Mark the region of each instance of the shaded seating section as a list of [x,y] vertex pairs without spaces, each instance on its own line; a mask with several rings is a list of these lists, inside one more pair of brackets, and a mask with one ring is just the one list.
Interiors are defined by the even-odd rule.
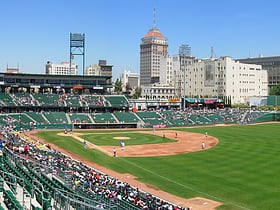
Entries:
[[113,113],[116,118],[118,119],[119,123],[138,123],[140,121],[141,123],[141,121],[134,113],[128,112],[115,112]]
[[43,113],[42,113],[45,118],[51,123],[49,124],[67,124],[71,122],[68,122],[65,112],[45,112]]
[[78,109],[79,108],[86,107],[98,109],[108,108],[113,109],[111,108],[120,109],[125,108],[126,110],[129,106],[129,102],[125,96],[121,95],[106,95],[108,96],[100,95],[84,94],[80,95],[72,94],[67,94],[39,93],[35,94],[25,93],[0,93],[0,106],[7,107],[23,107],[49,108],[53,108],[70,107]]
[[112,113],[107,112],[105,113],[92,113],[91,116],[95,123],[117,123],[117,122],[113,115],[112,114]]
[[88,114],[86,113],[70,113],[68,114],[71,120],[71,123],[93,123],[91,119],[90,119]]

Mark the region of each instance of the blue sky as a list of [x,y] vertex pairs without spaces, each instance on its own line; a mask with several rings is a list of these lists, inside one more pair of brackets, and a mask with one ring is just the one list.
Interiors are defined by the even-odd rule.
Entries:
[[[192,49],[192,55],[198,58],[210,57],[212,46],[217,57],[226,56],[237,58],[257,57],[261,54],[265,56],[280,56],[280,30],[279,26],[280,14],[279,10],[280,4],[278,0],[236,0],[232,1],[218,0],[175,0],[171,1],[163,0],[52,0],[45,1],[34,0],[10,0],[1,2],[0,23],[1,30],[0,37],[1,42],[0,59],[0,72],[5,72],[7,65],[11,68],[16,68],[18,64],[22,73],[44,73],[47,60],[58,64],[62,61],[69,61],[69,33],[84,33],[86,40],[86,65],[95,64],[101,59],[106,59],[108,64],[113,65],[113,78],[119,77],[122,71],[127,70],[134,72],[139,72],[140,50],[141,39],[153,25],[153,9],[156,8],[156,27],[168,38],[169,50],[170,55],[178,54],[180,44],[189,44]],[[76,60],[80,67],[78,73],[82,74],[81,65],[82,57],[77,55]]]

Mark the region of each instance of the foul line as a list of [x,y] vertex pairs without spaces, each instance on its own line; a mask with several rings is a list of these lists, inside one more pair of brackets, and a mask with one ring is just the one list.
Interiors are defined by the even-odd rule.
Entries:
[[247,210],[249,208],[244,207],[229,201],[224,200],[212,195],[210,195],[206,193],[202,192],[198,190],[196,190],[192,187],[191,186],[187,186],[178,182],[175,181],[168,178],[155,173],[134,163],[123,158],[120,158],[121,160],[137,167],[155,176],[157,176],[163,179],[178,185],[185,188],[193,191],[194,192],[199,193],[206,196],[210,197],[217,200],[221,201],[225,204],[226,203],[230,204],[241,209],[245,209]]

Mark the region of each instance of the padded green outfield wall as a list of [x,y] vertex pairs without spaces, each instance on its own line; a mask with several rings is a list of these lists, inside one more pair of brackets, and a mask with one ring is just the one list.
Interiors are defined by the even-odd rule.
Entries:
[[255,120],[254,119],[254,123],[264,122],[279,121],[280,121],[280,112],[277,112],[273,113],[268,113],[263,115]]
[[273,95],[275,96],[268,96],[267,99],[267,105],[278,106],[280,105],[280,96],[279,96]]

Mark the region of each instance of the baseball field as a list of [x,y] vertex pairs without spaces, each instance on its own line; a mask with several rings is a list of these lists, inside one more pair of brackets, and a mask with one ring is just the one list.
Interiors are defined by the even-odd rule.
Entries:
[[[141,187],[154,193],[161,191],[165,192],[164,197],[182,206],[185,201],[194,206],[200,202],[200,198],[204,198],[201,209],[212,209],[206,205],[212,201],[222,204],[216,209],[278,209],[280,205],[280,131],[278,123],[267,124],[232,126],[221,126],[173,129],[150,131],[138,130],[74,130],[72,134],[63,135],[62,131],[47,131],[34,133],[40,140],[45,141],[64,152],[76,158],[115,176],[122,175],[128,182],[137,181],[136,185],[142,183]],[[122,150],[119,144],[120,139],[125,142],[125,148]],[[117,157],[113,157],[113,148],[117,148]],[[201,142],[206,142],[206,149],[201,149]],[[85,149],[83,143],[84,138],[88,143]],[[185,198],[182,201],[176,198]],[[207,130],[208,136],[204,135]]]

